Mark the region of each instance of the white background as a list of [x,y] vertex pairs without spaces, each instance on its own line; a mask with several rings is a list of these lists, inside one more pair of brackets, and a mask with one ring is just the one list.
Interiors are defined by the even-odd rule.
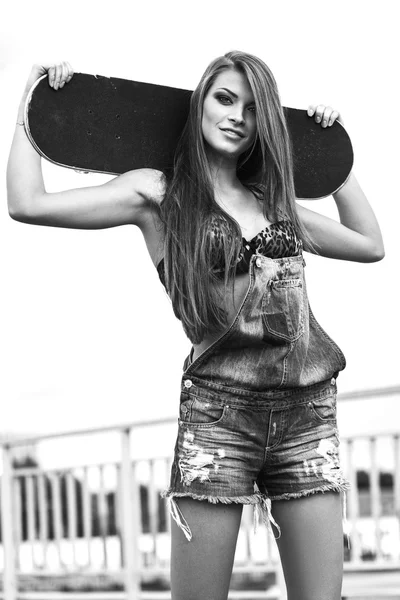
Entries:
[[[32,433],[74,429],[176,415],[182,362],[191,347],[173,313],[147,253],[139,230],[132,226],[99,231],[79,231],[30,226],[12,221],[7,213],[5,172],[20,98],[33,62],[68,60],[76,71],[124,78],[193,89],[209,61],[233,48],[257,54],[270,66],[277,80],[283,105],[305,109],[311,103],[331,104],[341,112],[355,151],[354,171],[381,222],[387,258],[376,264],[350,263],[306,256],[310,302],[318,320],[344,351],[349,365],[337,381],[341,392],[400,384],[397,340],[399,336],[398,254],[400,241],[398,174],[399,153],[398,22],[396,17],[398,2],[387,0],[376,2],[354,0],[313,3],[291,1],[135,2],[70,1],[62,4],[40,1],[9,6],[0,26],[0,59],[1,119],[0,160],[2,175],[0,222],[1,248],[1,433]],[[399,413],[396,398],[370,406],[367,414],[361,401],[343,404],[343,429],[354,432],[380,416],[389,429],[395,428]],[[45,163],[43,169],[46,188],[48,192],[106,182],[110,176],[83,175]],[[306,204],[312,208],[336,218],[333,198]]]

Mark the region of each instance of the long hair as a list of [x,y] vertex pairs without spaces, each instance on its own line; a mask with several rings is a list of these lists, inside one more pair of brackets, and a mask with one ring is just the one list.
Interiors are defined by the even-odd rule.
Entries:
[[[189,115],[176,151],[173,172],[167,180],[166,194],[161,204],[161,218],[165,228],[164,249],[165,282],[175,314],[182,322],[184,330],[193,343],[199,343],[207,333],[221,331],[226,325],[226,314],[221,301],[227,285],[234,280],[235,266],[242,245],[242,234],[238,223],[218,205],[214,197],[214,190],[202,130],[203,102],[210,88],[219,74],[226,69],[236,69],[246,76],[254,96],[256,111],[256,137],[253,146],[239,157],[237,175],[243,185],[256,187],[262,199],[264,216],[271,221],[283,216],[291,220],[300,238],[306,243],[310,241],[296,213],[291,144],[276,82],[271,72],[264,62],[252,55],[237,51],[232,51],[212,61],[203,75],[191,98]],[[218,250],[213,242],[212,225],[216,217],[223,230],[221,236],[222,244]],[[213,268],[215,264],[225,264],[224,285],[222,293]]]

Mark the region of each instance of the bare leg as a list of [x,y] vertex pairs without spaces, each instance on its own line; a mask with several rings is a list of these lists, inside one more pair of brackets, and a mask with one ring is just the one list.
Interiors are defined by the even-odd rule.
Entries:
[[336,492],[326,492],[305,497],[287,500],[272,501],[272,514],[281,528],[281,536],[277,541],[280,554],[288,592],[288,600],[340,600],[342,583],[343,565],[342,495]]
[[173,600],[226,600],[228,593],[242,511],[242,504],[213,504],[206,501],[199,501],[186,497],[176,499],[194,537],[190,542],[186,539],[181,529],[172,520],[171,533],[172,550],[171,557],[171,587]]

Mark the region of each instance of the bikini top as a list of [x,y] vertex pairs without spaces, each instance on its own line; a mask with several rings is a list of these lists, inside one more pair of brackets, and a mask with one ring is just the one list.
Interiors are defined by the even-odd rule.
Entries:
[[[294,226],[289,219],[282,219],[267,226],[249,241],[242,237],[242,246],[236,264],[236,274],[242,274],[249,271],[250,261],[253,254],[259,254],[269,258],[280,258],[300,255],[302,251],[302,242],[298,237]],[[157,270],[161,281],[165,287],[164,259],[162,259],[157,266]],[[224,265],[215,265],[213,269],[215,273],[219,273],[223,274],[225,268]],[[217,234],[214,226],[214,239],[217,245],[220,240],[221,236]]]

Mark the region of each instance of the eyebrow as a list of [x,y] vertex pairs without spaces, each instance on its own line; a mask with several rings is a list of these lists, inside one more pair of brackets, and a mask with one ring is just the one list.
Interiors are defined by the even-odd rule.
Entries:
[[224,90],[229,93],[235,98],[238,98],[238,95],[234,93],[234,92],[227,88],[219,88],[217,89]]
[[[237,99],[238,97],[239,96],[228,88],[222,87],[223,88],[219,88],[215,91],[223,90],[229,93],[235,98]],[[255,102],[253,101],[251,101],[246,104],[255,104]]]

